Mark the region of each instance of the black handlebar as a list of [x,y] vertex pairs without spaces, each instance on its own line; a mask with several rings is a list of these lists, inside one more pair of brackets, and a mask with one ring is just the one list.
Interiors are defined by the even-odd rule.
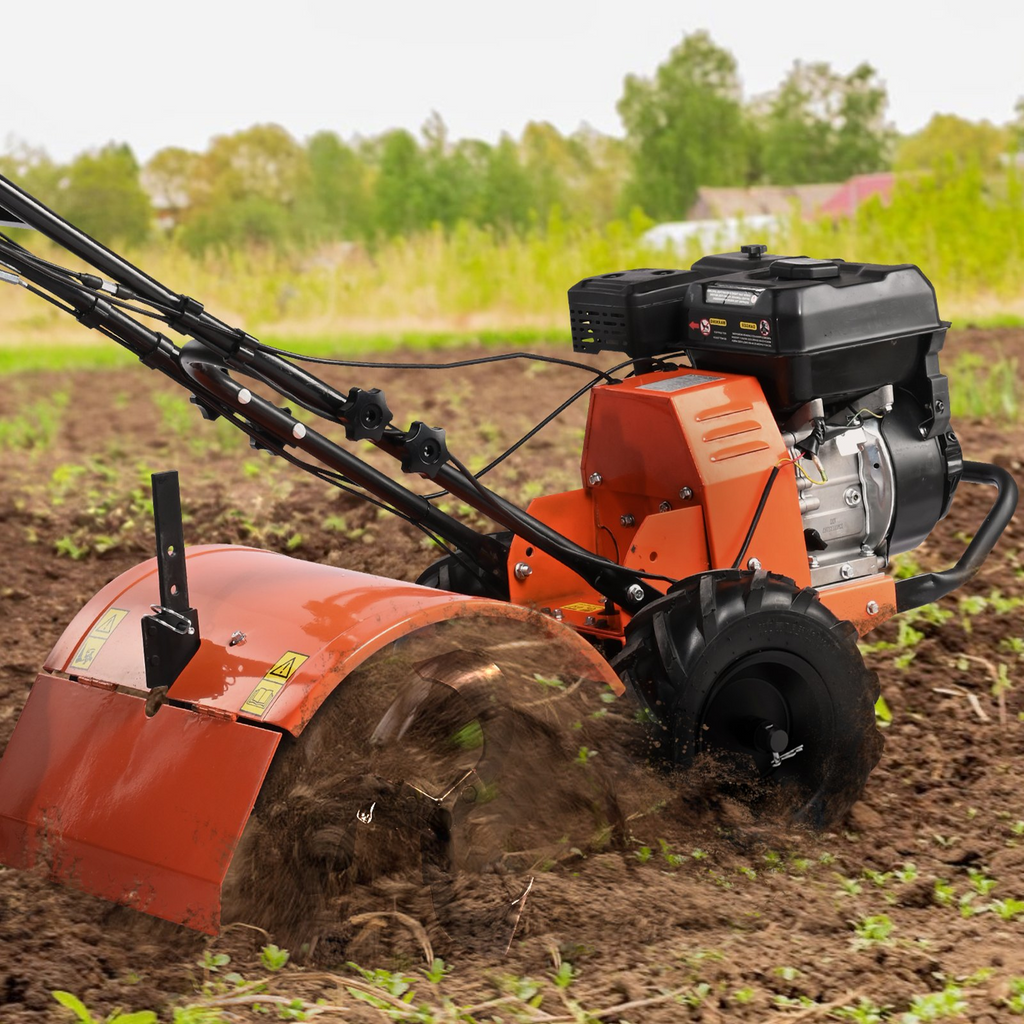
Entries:
[[901,612],[933,602],[948,594],[965,583],[976,574],[1011,520],[1017,507],[1018,491],[1016,482],[1008,471],[992,464],[968,461],[963,464],[962,482],[996,486],[997,496],[990,510],[962,556],[952,568],[939,572],[922,574],[896,582],[897,611]]

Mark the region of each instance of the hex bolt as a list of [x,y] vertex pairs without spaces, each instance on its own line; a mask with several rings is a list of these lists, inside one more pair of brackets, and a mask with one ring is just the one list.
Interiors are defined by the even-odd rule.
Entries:
[[590,626],[594,626],[596,623],[596,618],[592,615],[587,615],[585,621],[585,625]]
[[632,527],[635,523],[635,517],[631,514],[627,514],[620,515],[620,524],[625,527]]
[[873,600],[867,602],[866,609],[867,615],[873,616],[877,614],[879,610],[879,606],[877,602]]
[[666,500],[661,502],[659,506],[659,512],[663,512],[662,513],[670,511],[672,507],[670,502]]
[[247,636],[243,631],[237,630],[230,635],[229,646],[232,647],[243,645],[247,640]]
[[856,487],[848,487],[844,494],[844,500],[847,505],[852,508],[858,506],[861,501],[861,493]]
[[564,617],[563,610],[559,608],[554,610],[553,614],[553,618],[557,621],[562,621]]
[[815,569],[819,568],[819,561],[816,556],[810,555],[808,557],[808,564],[810,569]]
[[840,569],[840,574],[843,579],[851,579],[854,575],[854,568],[848,563],[844,563]]
[[644,598],[644,589],[638,584],[633,584],[628,588],[627,593],[628,598],[635,603],[641,603]]
[[685,500],[690,500],[693,496],[693,492],[691,488],[687,486],[685,486],[679,490],[679,497]]
[[588,484],[593,487],[595,487],[601,484],[603,479],[600,473],[595,471],[591,473],[588,479]]
[[747,563],[747,568],[753,571],[757,571],[761,569],[761,563],[759,559],[755,557],[751,557]]
[[514,568],[514,574],[517,580],[522,581],[524,580],[532,574],[532,568],[527,562],[517,562]]

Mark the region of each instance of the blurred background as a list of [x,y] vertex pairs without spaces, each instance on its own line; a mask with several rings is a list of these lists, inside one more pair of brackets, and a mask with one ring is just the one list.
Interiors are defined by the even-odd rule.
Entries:
[[[581,277],[632,265],[684,265],[703,253],[762,240],[774,251],[921,265],[939,292],[941,310],[958,323],[1017,324],[1024,320],[1024,81],[1013,52],[1024,18],[1015,4],[932,4],[927,13],[869,1],[849,10],[775,7],[743,2],[716,9],[656,0],[642,9],[528,2],[507,13],[468,3],[390,4],[387,12],[322,2],[236,6],[185,1],[162,13],[114,0],[99,13],[69,6],[4,13],[15,45],[6,60],[6,130],[0,127],[0,170],[88,231],[261,337],[314,350],[481,340],[523,344],[566,335],[565,289]],[[83,332],[24,296],[6,295],[0,314],[0,344],[9,349],[78,342]]]

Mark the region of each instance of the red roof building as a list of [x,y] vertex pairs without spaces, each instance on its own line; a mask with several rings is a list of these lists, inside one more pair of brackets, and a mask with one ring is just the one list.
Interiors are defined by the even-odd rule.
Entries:
[[860,205],[870,198],[878,195],[884,205],[890,201],[894,189],[895,176],[891,171],[853,176],[838,187],[834,194],[818,208],[819,215],[836,218],[852,216]]

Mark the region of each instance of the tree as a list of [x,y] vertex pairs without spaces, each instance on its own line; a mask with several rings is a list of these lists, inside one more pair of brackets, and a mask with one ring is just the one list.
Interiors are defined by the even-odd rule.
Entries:
[[350,239],[366,236],[371,230],[371,187],[369,167],[362,154],[330,131],[316,133],[308,142],[306,148],[309,170],[308,184],[300,193],[299,216],[305,227],[305,232],[312,237]]
[[715,44],[704,30],[685,37],[656,70],[653,79],[627,75],[618,108],[630,147],[632,171],[626,194],[627,202],[641,206],[647,214],[658,219],[678,219],[684,217],[700,185],[736,185],[744,182],[749,162],[748,141],[735,57]]
[[209,148],[194,165],[191,183],[189,209],[182,219],[181,239],[188,248],[198,251],[213,247],[234,247],[247,241],[277,246],[300,238],[302,226],[296,214],[297,199],[309,183],[309,165],[305,149],[282,127],[269,124],[255,126],[233,134],[214,138]]
[[177,147],[167,147],[154,154],[143,168],[141,180],[158,214],[176,223],[186,214],[194,202],[194,192],[198,169],[202,159],[199,154]]
[[898,149],[896,162],[899,169],[910,170],[919,169],[960,172],[969,167],[976,167],[986,174],[999,169],[1004,156],[1011,147],[1010,133],[986,121],[972,122],[953,114],[935,114],[924,128],[903,140]]
[[82,154],[72,162],[61,179],[56,205],[68,220],[104,241],[137,244],[145,240],[149,234],[153,218],[153,210],[149,199],[140,182],[140,168],[128,145],[111,143],[102,149]]
[[755,106],[754,116],[759,128],[760,143],[759,164],[763,177],[772,183],[789,184],[846,180],[851,175],[879,170],[887,166],[892,134],[884,119],[888,99],[885,87],[871,66],[863,62],[847,75],[838,74],[825,62],[806,64],[797,61],[776,92]]

